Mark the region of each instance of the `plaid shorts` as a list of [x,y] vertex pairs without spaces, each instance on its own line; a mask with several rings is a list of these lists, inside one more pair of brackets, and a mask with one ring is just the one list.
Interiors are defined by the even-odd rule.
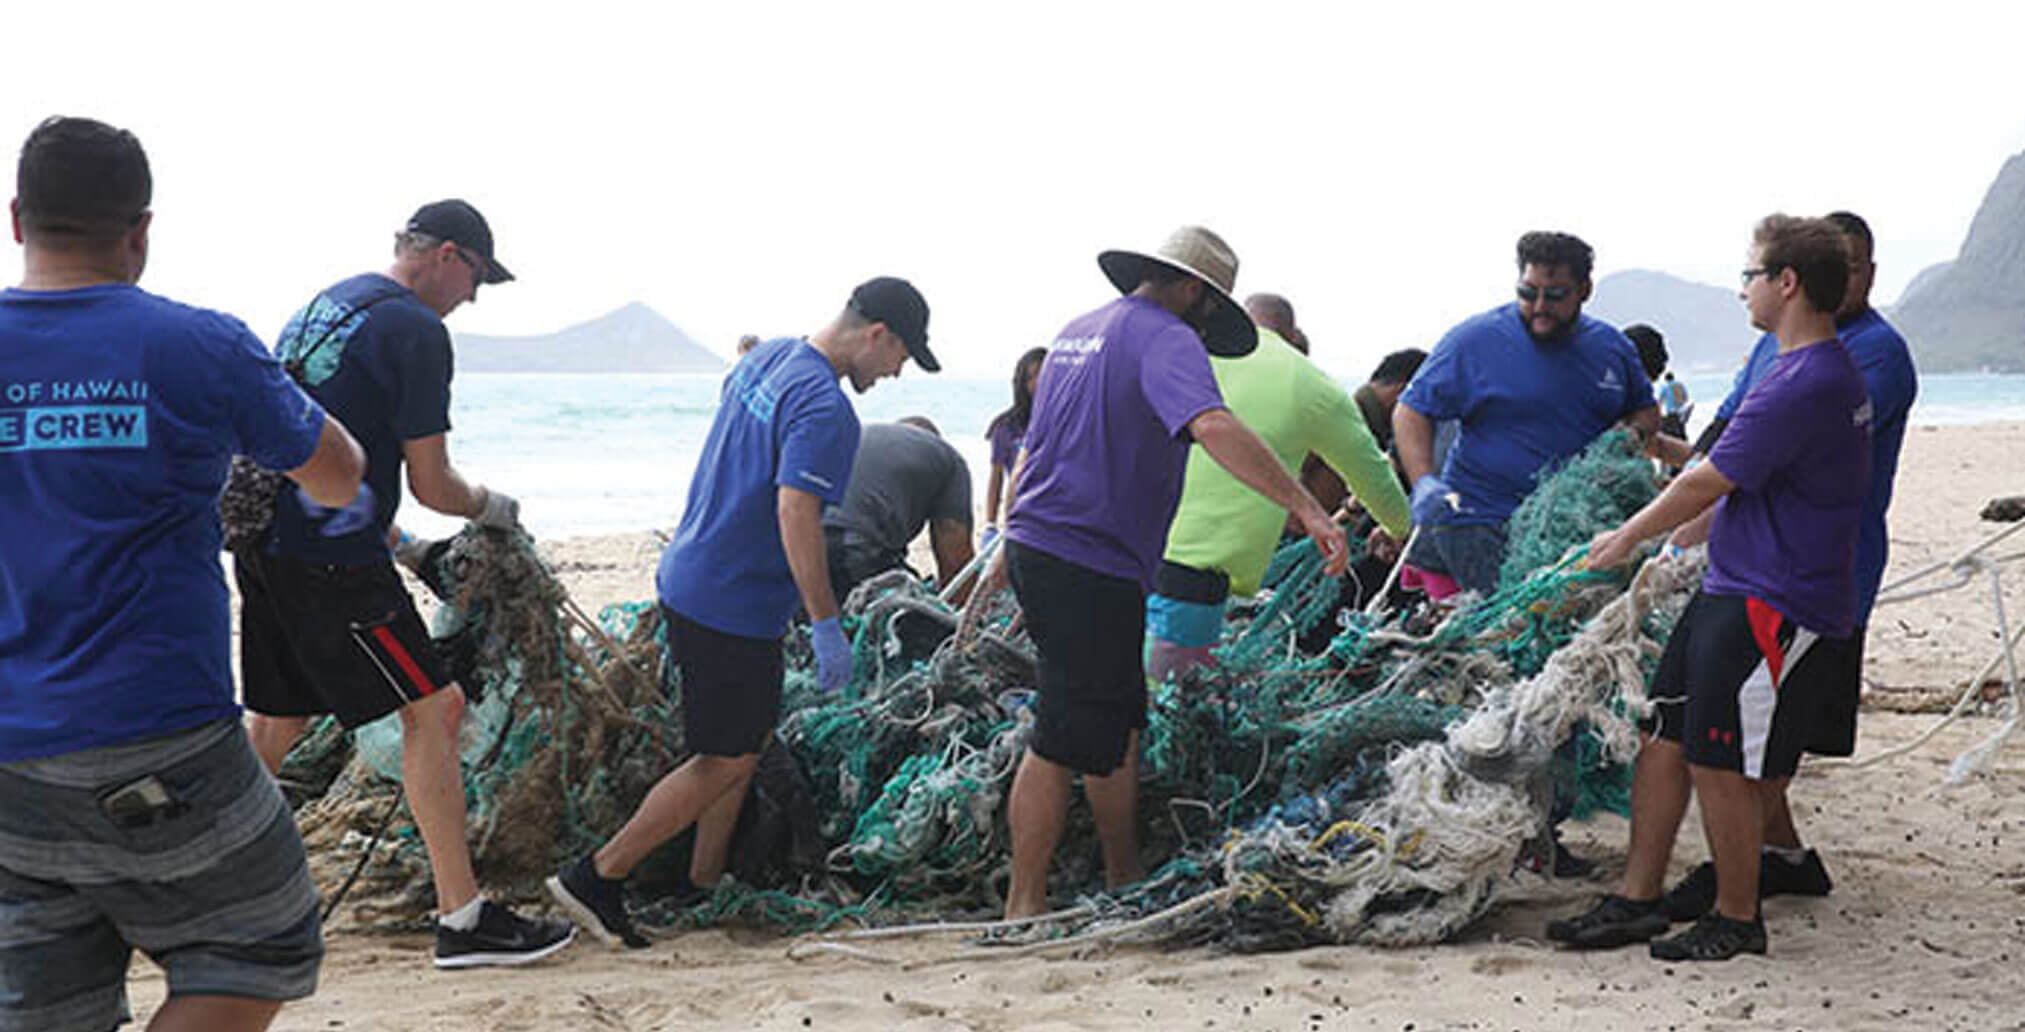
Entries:
[[164,967],[169,995],[221,995],[267,1000],[297,999],[314,991],[323,950],[317,908],[301,839],[277,788],[257,759],[237,721],[227,719],[155,739],[0,765],[0,1032],[106,1032],[129,1016],[125,991],[131,950],[138,948]]

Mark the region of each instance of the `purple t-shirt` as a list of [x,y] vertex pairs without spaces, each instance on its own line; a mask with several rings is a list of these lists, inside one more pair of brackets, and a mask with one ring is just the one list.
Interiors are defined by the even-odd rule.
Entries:
[[1871,460],[1871,407],[1860,371],[1839,338],[1783,354],[1746,396],[1708,459],[1737,489],[1719,502],[1709,536],[1709,567],[1703,587],[1712,594],[1746,595],[1762,599],[1798,625],[1824,635],[1843,636],[1853,632],[1856,606],[1854,563],[1859,524],[1869,487]]
[[1000,467],[1010,472],[1014,465],[1025,434],[1025,427],[1010,419],[1003,419],[993,423],[989,428],[987,434],[992,465]]
[[1198,333],[1170,312],[1149,301],[1125,297],[1072,321],[1049,349],[1026,437],[1027,465],[1008,516],[1006,535],[1012,540],[1104,574],[1131,580],[1150,591],[1178,499],[1190,444],[1185,427],[1199,413],[1225,407]]

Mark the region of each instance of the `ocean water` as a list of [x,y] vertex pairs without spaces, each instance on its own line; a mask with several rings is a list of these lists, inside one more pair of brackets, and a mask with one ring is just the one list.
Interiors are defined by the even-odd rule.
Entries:
[[[672,529],[679,520],[686,492],[716,408],[720,374],[546,374],[470,373],[458,376],[453,389],[451,457],[466,475],[502,489],[522,501],[522,520],[538,538]],[[865,423],[922,414],[935,422],[969,462],[980,503],[988,474],[988,449],[982,435],[991,418],[1011,402],[1009,379],[956,379],[911,372],[851,398]],[[1950,374],[1923,376],[1912,420],[1921,425],[1954,425],[2025,420],[2025,376]],[[1730,377],[1698,375],[1684,379],[1696,407],[1691,430],[1699,430],[1728,391]],[[401,523],[426,537],[453,533],[461,521],[425,511],[410,498],[402,504]]]

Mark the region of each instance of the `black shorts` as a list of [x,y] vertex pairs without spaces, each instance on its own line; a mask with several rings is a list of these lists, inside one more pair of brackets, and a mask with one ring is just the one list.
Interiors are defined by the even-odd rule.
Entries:
[[760,753],[780,720],[784,667],[781,640],[745,637],[714,630],[661,606],[672,671],[679,672],[685,743],[693,752],[715,756],[734,757]]
[[1854,754],[1857,736],[1857,720],[1861,696],[1861,676],[1865,649],[1866,627],[1858,626],[1848,647],[1833,649],[1820,659],[1836,669],[1823,673],[1830,685],[1820,718],[1805,748],[1806,752],[1823,756],[1846,757]]
[[241,652],[244,705],[256,714],[293,717],[332,713],[347,729],[366,724],[450,685],[412,601],[390,562],[357,566],[313,564],[247,549],[233,553],[242,614]]
[[1039,698],[1031,747],[1037,755],[1083,774],[1106,776],[1121,767],[1131,732],[1147,727],[1147,694],[1142,651],[1146,622],[1144,597],[1138,583],[1104,574],[1015,542],[1008,542],[1008,572],[1039,657]]
[[1675,625],[1648,694],[1659,703],[1646,729],[1683,746],[1689,764],[1739,772],[1752,779],[1777,779],[1793,775],[1802,752],[1815,744],[1837,702],[1852,651],[1860,650],[1860,637],[1828,638],[1799,627],[1759,599],[1697,592]]

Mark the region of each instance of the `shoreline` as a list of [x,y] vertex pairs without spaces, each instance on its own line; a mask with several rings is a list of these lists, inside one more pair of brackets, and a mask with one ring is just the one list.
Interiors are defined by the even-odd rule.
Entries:
[[[644,951],[612,952],[585,940],[551,961],[523,968],[447,974],[429,967],[427,937],[330,928],[321,991],[282,1010],[274,1029],[416,1032],[463,1030],[756,1028],[927,1032],[1098,1029],[1473,1029],[1834,1028],[1899,1032],[1908,1027],[2018,1029],[2025,890],[2025,733],[1997,752],[1987,770],[1952,788],[1942,781],[1951,763],[2001,726],[1987,702],[1907,755],[1872,765],[1809,761],[1793,781],[1795,816],[1836,882],[1830,897],[1768,900],[1769,956],[1707,965],[1654,963],[1641,948],[1573,953],[1545,946],[1543,924],[1618,888],[1629,825],[1613,815],[1565,825],[1568,845],[1600,863],[1595,878],[1559,881],[1516,875],[1499,907],[1447,944],[1416,948],[1320,947],[1273,955],[1105,946],[1042,956],[1000,951],[949,964],[969,943],[960,936],[861,942],[885,963],[831,953],[797,961],[786,954],[797,941],[761,929],[731,928],[672,935]],[[1952,593],[1881,607],[1872,621],[1857,763],[1928,734],[1940,716],[1879,710],[1922,698],[1949,702],[1994,651],[1995,620],[1986,581]],[[1891,512],[1892,554],[1885,581],[1958,554],[2002,528],[1976,517],[1988,497],[2025,492],[2025,483],[2002,480],[2025,447],[2025,423],[1909,429]],[[661,539],[644,531],[546,540],[540,547],[584,610],[651,598]],[[159,968],[137,957],[128,983],[137,1014],[150,1014],[165,990]],[[1669,883],[1707,855],[1692,810],[1675,851]],[[2008,610],[2025,621],[2024,575],[2006,578]]]

